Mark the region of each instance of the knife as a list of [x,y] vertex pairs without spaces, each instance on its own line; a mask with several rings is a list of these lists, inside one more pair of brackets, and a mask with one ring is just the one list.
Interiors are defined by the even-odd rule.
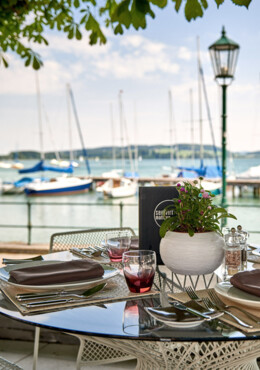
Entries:
[[39,261],[43,260],[43,257],[41,256],[37,256],[35,257],[24,259],[16,259],[4,258],[2,259],[2,263],[6,265],[11,264],[17,264],[29,262],[34,261]]
[[78,299],[74,298],[64,298],[62,299],[57,299],[41,301],[26,303],[20,304],[24,307],[29,308],[35,308],[43,306],[48,306],[64,304],[69,303],[83,302],[89,300],[85,298]]
[[181,310],[183,310],[193,314],[196,316],[197,316],[201,317],[208,321],[212,320],[212,318],[211,316],[198,311],[192,308],[186,306],[177,301],[173,301],[175,302],[171,302],[172,305],[177,308]]
[[20,302],[33,301],[38,301],[42,299],[54,298],[61,299],[76,298],[76,296],[79,300],[81,298],[85,299],[90,296],[98,292],[104,288],[107,284],[108,283],[102,283],[87,290],[81,293],[77,294],[72,291],[73,292],[67,291],[62,291],[46,293],[25,293],[16,295],[16,299]]

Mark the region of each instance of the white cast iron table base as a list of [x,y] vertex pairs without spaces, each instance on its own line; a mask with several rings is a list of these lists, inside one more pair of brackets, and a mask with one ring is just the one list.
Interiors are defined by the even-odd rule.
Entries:
[[231,341],[199,342],[179,342],[157,341],[133,340],[111,338],[93,337],[88,336],[87,339],[128,353],[137,357],[137,365],[136,370],[161,370],[165,369],[191,370],[215,370],[219,369],[232,370],[259,370],[256,360],[260,353],[260,341],[253,340],[241,341]]

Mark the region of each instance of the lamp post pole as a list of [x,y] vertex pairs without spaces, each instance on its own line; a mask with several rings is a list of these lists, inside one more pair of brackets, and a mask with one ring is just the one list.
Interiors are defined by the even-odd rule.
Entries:
[[227,116],[226,111],[226,99],[227,85],[223,83],[222,88],[222,203],[222,207],[226,207],[226,120]]
[[226,112],[226,102],[227,88],[234,78],[234,74],[239,50],[239,45],[227,37],[225,29],[223,26],[222,31],[221,38],[209,47],[213,69],[215,75],[215,79],[222,88],[222,200],[221,204],[223,208],[227,206],[226,191],[226,126],[226,121],[227,117]]

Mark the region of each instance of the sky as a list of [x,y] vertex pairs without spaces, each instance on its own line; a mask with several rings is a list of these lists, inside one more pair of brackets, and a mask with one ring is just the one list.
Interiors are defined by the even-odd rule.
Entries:
[[[192,143],[191,112],[193,106],[194,141],[199,144],[199,113],[197,63],[197,41],[199,37],[200,53],[205,79],[216,144],[221,146],[221,89],[214,80],[208,47],[221,36],[221,30],[224,25],[228,36],[241,46],[234,80],[227,90],[227,133],[228,149],[232,151],[260,151],[260,29],[259,25],[260,1],[253,0],[248,9],[234,5],[228,0],[218,9],[214,1],[209,0],[209,7],[202,18],[189,22],[185,19],[183,7],[177,15],[171,2],[167,8],[162,10],[155,8],[156,19],[149,19],[146,30],[128,30],[122,35],[115,36],[108,28],[104,30],[107,37],[106,45],[89,46],[87,32],[81,41],[68,40],[64,34],[49,31],[47,35],[49,46],[30,45],[42,55],[44,66],[38,73],[42,107],[41,111],[43,131],[43,151],[75,149],[82,149],[74,117],[72,116],[72,136],[69,129],[66,93],[66,83],[71,85],[86,148],[126,144],[146,145]],[[37,107],[36,81],[36,73],[32,68],[24,67],[23,61],[13,54],[8,54],[9,68],[0,67],[0,113],[1,137],[0,154],[5,154],[17,150],[39,150],[39,111]],[[213,144],[204,100],[202,100],[203,120],[203,144]],[[126,129],[122,139],[120,121],[119,94],[120,90],[124,114],[124,125]],[[173,114],[172,130],[170,130],[169,117],[170,108]],[[169,90],[172,96],[171,109],[169,102]]]

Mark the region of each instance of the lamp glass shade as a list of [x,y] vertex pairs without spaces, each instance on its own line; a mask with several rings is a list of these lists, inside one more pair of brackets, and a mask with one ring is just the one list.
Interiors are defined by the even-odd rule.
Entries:
[[210,54],[214,72],[216,78],[229,78],[233,79],[235,71],[239,50],[239,45],[226,37],[225,29],[223,27],[222,33],[222,37],[209,47]]

